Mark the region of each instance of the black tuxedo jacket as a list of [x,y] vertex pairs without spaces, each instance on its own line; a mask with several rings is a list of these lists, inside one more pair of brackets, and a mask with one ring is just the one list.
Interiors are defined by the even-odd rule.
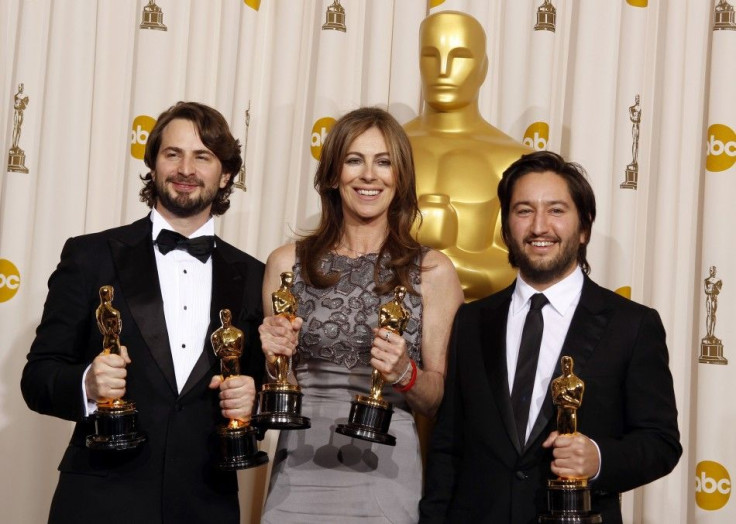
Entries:
[[[78,422],[59,468],[61,474],[51,509],[50,522],[116,522],[125,523],[238,522],[237,480],[234,473],[219,473],[213,468],[215,453],[213,433],[217,424],[223,423],[218,404],[218,392],[208,389],[211,377],[221,371],[208,337],[220,324],[219,309],[230,308],[234,324],[246,334],[240,373],[260,378],[264,363],[257,329],[262,319],[261,293],[264,264],[218,238],[212,257],[213,272],[210,327],[202,353],[180,394],[177,389],[155,259],[150,217],[129,225],[67,240],[58,266],[50,278],[44,311],[22,375],[21,388],[28,407],[38,412]],[[137,405],[140,429],[147,433],[148,441],[134,451],[91,451],[85,447],[86,436],[94,432],[92,419],[85,419],[81,389],[83,372],[102,349],[102,337],[96,325],[95,311],[99,304],[99,287],[108,284],[114,286],[113,306],[120,311],[122,322],[121,342],[127,347],[132,362],[127,369],[126,397]]]
[[[510,399],[506,359],[506,324],[514,284],[508,288],[484,299],[461,306],[456,316],[451,339],[445,393],[429,450],[424,496],[420,504],[420,523],[537,523],[536,515],[546,511],[546,479],[554,477],[550,470],[551,452],[540,445],[556,427],[556,413],[549,391],[524,449],[519,446]],[[592,484],[593,511],[601,513],[606,524],[621,522],[619,494],[670,473],[681,455],[676,407],[663,326],[656,311],[633,302],[599,286],[586,277],[579,302],[560,353],[574,358],[574,372],[586,383],[582,406],[578,411],[578,431],[593,439],[599,445],[602,461],[600,475]],[[560,376],[559,358],[555,376]]]

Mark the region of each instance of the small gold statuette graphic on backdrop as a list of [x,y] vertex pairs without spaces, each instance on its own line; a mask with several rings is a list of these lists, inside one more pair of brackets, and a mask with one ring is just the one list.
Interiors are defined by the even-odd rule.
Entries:
[[334,0],[333,4],[328,6],[326,12],[326,21],[322,26],[322,30],[335,30],[343,32],[346,32],[345,15],[345,10],[341,5],[339,0]]
[[621,189],[637,189],[638,181],[638,154],[641,116],[640,97],[637,93],[635,97],[635,104],[629,107],[629,114],[632,125],[632,162],[627,165],[625,172],[625,181],[619,185]]
[[[118,398],[104,399],[97,402],[97,411],[92,415],[95,427],[95,434],[86,437],[86,446],[91,449],[100,450],[125,450],[135,448],[147,440],[145,434],[138,430],[137,411],[133,402]],[[103,353],[121,355],[120,335],[122,328],[122,324],[120,312],[112,306],[114,291],[113,286],[106,285],[99,288],[100,304],[96,310],[95,316],[98,327],[103,336]]]
[[[396,442],[396,438],[388,433],[389,426],[393,412],[393,408],[391,404],[383,399],[382,392],[384,381],[382,375],[374,368],[371,374],[371,387],[369,395],[356,395],[351,404],[351,408],[347,424],[338,424],[336,432],[348,436],[376,443],[394,446]],[[379,328],[383,328],[402,336],[410,317],[410,313],[403,305],[403,301],[406,294],[406,288],[402,286],[396,286],[393,299],[379,308]]]
[[140,29],[147,29],[167,31],[167,27],[163,22],[163,12],[161,8],[157,6],[155,0],[149,0],[148,4],[144,6],[142,14],[142,20],[140,25]]
[[536,16],[537,18],[537,22],[534,27],[535,31],[545,30],[555,32],[556,24],[556,9],[550,0],[544,0],[542,4],[538,7]]
[[715,18],[713,30],[736,30],[736,15],[734,9],[734,7],[725,0],[720,0],[718,4],[715,7]]
[[24,112],[29,102],[29,97],[23,95],[24,83],[18,84],[18,91],[14,96],[14,120],[12,134],[12,144],[9,151],[7,170],[14,172],[27,173],[29,172],[25,164],[25,151],[19,147],[19,143],[24,116]]
[[706,297],[706,336],[701,340],[700,353],[698,360],[701,363],[718,364],[725,365],[729,362],[723,355],[723,344],[721,340],[714,335],[718,302],[718,296],[722,288],[722,280],[716,277],[716,266],[709,267],[709,275],[704,281],[704,290]]
[[[288,377],[292,374],[291,361],[283,356],[277,356],[274,362],[266,365],[271,365],[276,369],[275,382],[264,384],[258,394],[257,413],[253,418],[254,425],[267,429],[306,429],[312,426],[310,419],[301,415],[301,408],[303,395],[299,386],[288,381]],[[273,311],[275,315],[281,315],[292,321],[296,316],[297,308],[297,298],[291,293],[294,277],[293,272],[283,272],[280,276],[281,281],[280,286],[272,295]]]
[[234,182],[234,187],[242,190],[247,191],[246,181],[247,175],[246,161],[249,129],[250,123],[250,100],[248,106],[245,112],[245,136],[242,157],[242,166]]
[[[267,463],[269,459],[266,453],[257,449],[258,430],[250,425],[249,420],[230,419],[227,423],[217,427],[217,434],[219,442],[219,461],[216,465],[218,469],[225,471],[240,470],[254,467]],[[229,309],[220,310],[221,327],[215,330],[210,338],[215,355],[220,361],[222,378],[227,380],[240,375],[240,359],[243,350],[244,332],[232,325],[232,317]]]
[[[548,512],[539,516],[538,523],[565,523],[596,524],[602,522],[601,514],[591,513],[590,488],[586,478],[575,478],[560,477],[547,481],[547,506]],[[570,356],[562,356],[561,361],[562,375],[552,380],[550,387],[553,402],[557,409],[557,429],[560,434],[571,435],[577,433],[577,411],[582,404],[584,389],[584,382],[573,373],[574,362]]]

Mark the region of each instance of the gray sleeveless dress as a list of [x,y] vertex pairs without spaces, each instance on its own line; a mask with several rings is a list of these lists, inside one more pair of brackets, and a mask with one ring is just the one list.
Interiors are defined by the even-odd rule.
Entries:
[[[334,431],[338,424],[347,422],[351,401],[356,394],[368,394],[371,385],[370,349],[373,336],[372,329],[377,326],[379,307],[393,298],[393,292],[379,297],[374,294],[373,273],[378,255],[370,254],[353,259],[331,253],[323,260],[322,271],[337,271],[342,275],[335,287],[320,289],[306,286],[302,279],[300,261],[294,265],[295,280],[292,291],[299,301],[298,314],[304,321],[293,367],[304,396],[302,414],[310,418],[312,427],[306,430],[281,431],[274,463],[270,487],[262,522],[275,524],[302,523],[417,523],[422,481],[422,470],[418,439],[413,417],[402,395],[388,385],[383,389],[384,399],[392,403],[394,409],[389,432],[397,438],[395,447],[349,438]],[[407,294],[403,304],[411,311],[411,318],[404,333],[410,356],[420,365],[422,297]],[[419,274],[412,275],[412,284],[419,293]]]

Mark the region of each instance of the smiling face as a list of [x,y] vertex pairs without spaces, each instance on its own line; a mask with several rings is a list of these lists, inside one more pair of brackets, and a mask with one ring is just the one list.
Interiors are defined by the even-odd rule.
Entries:
[[183,119],[174,119],[164,128],[152,176],[158,194],[156,209],[165,217],[173,216],[184,218],[199,216],[209,216],[211,207],[219,189],[224,188],[231,176],[223,172],[221,163],[217,156],[203,144],[193,122]]
[[427,18],[422,24],[420,30],[420,69],[423,86],[423,94],[427,104],[439,111],[453,110],[466,106],[477,99],[479,90],[486,76],[488,64],[485,47],[486,43],[484,31],[476,19],[462,13],[441,12]]
[[394,197],[396,184],[394,171],[384,136],[378,128],[372,127],[359,136],[350,144],[342,166],[338,185],[342,204],[343,215],[347,224],[381,221],[387,222],[388,209]]
[[520,177],[515,183],[511,197],[508,224],[507,244],[514,257],[522,278],[539,291],[548,288],[572,273],[578,264],[577,258],[579,249],[586,243],[586,234],[581,230],[578,210],[573,201],[566,181],[559,175],[551,171],[528,173]]

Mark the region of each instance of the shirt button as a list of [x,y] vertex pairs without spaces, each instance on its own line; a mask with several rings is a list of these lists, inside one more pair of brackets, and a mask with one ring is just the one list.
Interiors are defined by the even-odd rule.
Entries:
[[187,306],[186,305],[182,308],[185,310],[187,310]]
[[182,348],[186,348],[186,344],[183,343],[181,346]]
[[521,471],[516,471],[515,476],[516,474],[517,479],[521,480],[525,480],[529,477],[528,476],[525,472]]
[[187,270],[185,268],[183,271],[184,274],[187,274]]

